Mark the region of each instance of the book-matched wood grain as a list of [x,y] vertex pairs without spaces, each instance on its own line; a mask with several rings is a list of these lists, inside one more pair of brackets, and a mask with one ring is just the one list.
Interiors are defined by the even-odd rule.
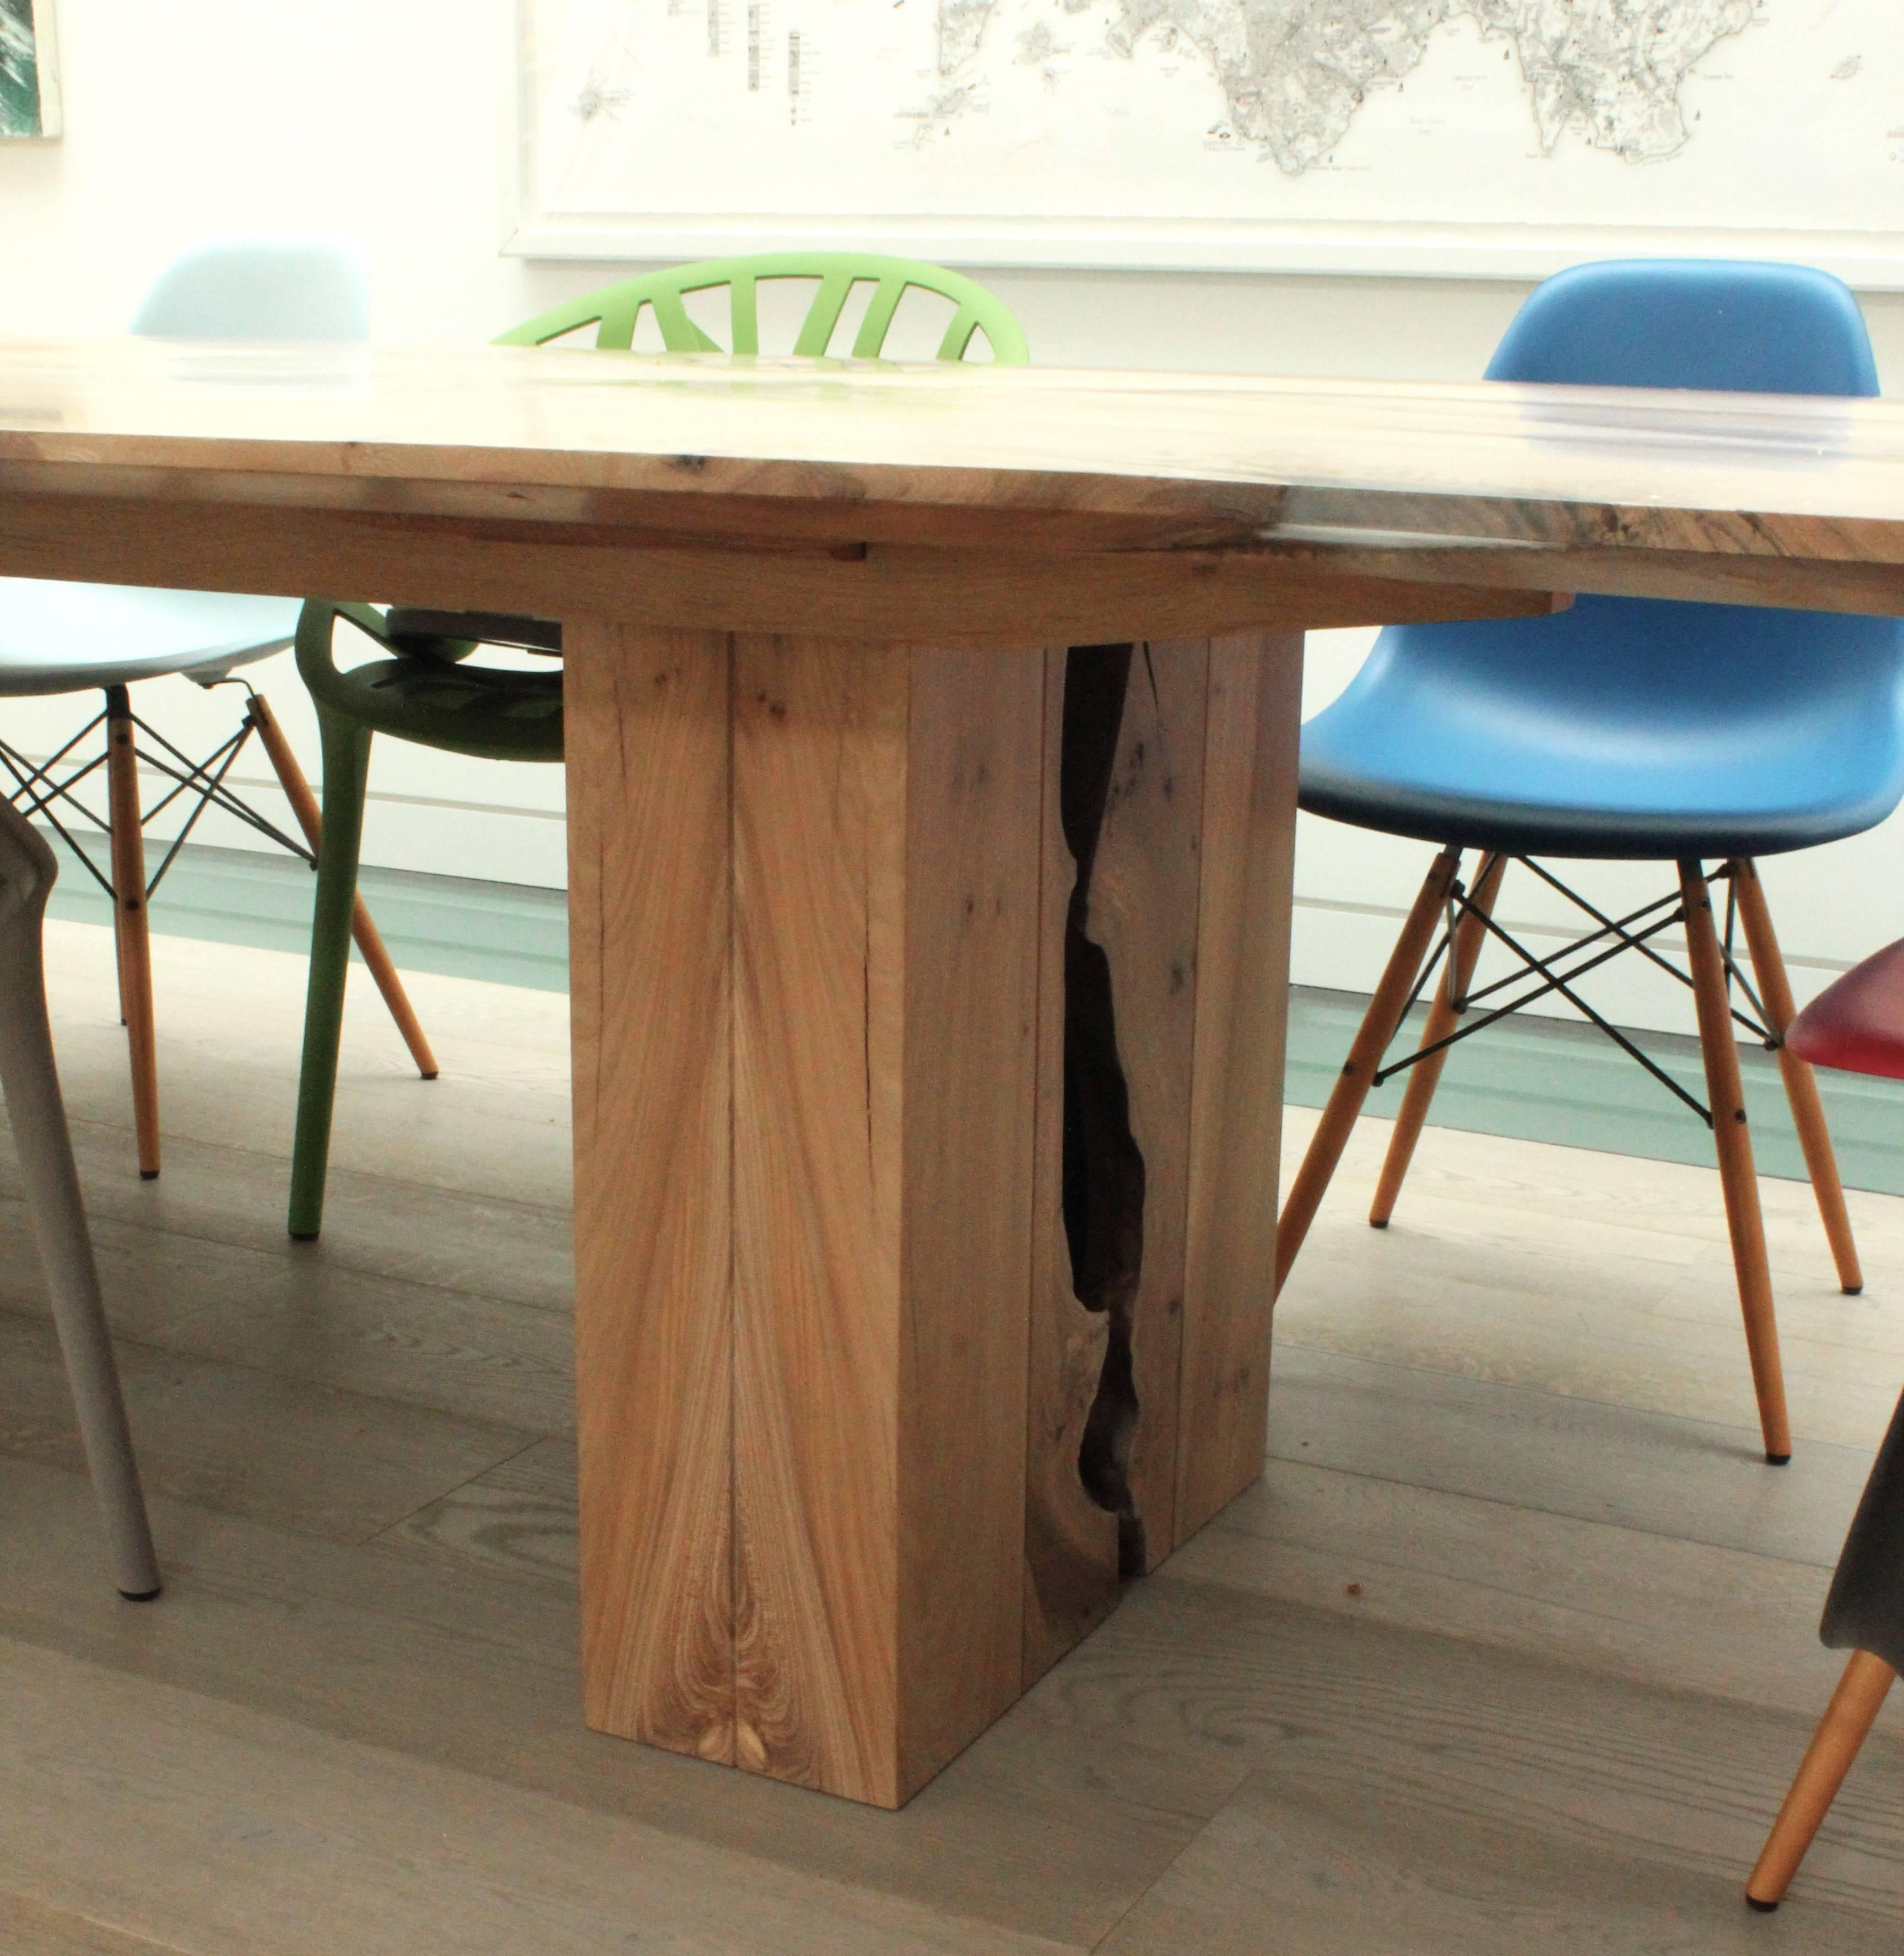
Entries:
[[1264,1459],[1285,1036],[1302,658],[1300,635],[1214,641],[1211,647],[1203,789],[1194,1046],[1175,1538],[1181,1543],[1260,1475]]
[[899,1475],[897,1423],[903,1117],[907,664],[837,643],[748,639],[736,642],[734,719],[736,1446],[738,1762],[746,1768],[887,1806],[897,1800]]
[[900,1371],[900,1787],[907,1793],[922,1784],[1013,1703],[1022,1691],[1022,1541],[1027,1443],[1027,1349],[1033,1264],[1033,1150],[1041,939],[1040,838],[1044,794],[1043,662],[1039,657],[914,651],[908,791],[904,1304]]
[[737,640],[734,776],[737,993],[735,1090],[738,1763],[880,1805],[898,1805],[1018,1695],[1026,1337],[1030,1264],[1030,1137],[1036,977],[1039,712],[1038,663],[917,651],[899,658],[839,642]]
[[730,1266],[730,1024],[728,640],[714,633],[660,633],[572,619],[565,710],[569,788],[581,1561],[586,1717],[595,1728],[720,1761],[735,1757],[731,1507],[733,1332]]

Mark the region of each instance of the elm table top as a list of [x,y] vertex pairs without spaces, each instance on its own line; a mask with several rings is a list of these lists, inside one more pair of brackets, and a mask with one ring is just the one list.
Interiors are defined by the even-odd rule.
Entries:
[[1048,551],[1212,547],[1379,553],[1403,576],[1411,551],[1433,555],[1435,577],[1497,581],[1478,561],[1608,552],[1884,566],[1904,564],[1904,402],[1521,386],[1328,380],[688,355],[631,358],[557,348],[439,350],[125,341],[0,343],[0,491],[227,501],[629,525],[685,535]]

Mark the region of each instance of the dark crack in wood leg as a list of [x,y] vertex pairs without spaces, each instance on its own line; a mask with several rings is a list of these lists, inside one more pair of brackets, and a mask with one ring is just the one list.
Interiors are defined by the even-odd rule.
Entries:
[[[1293,740],[1275,746],[1273,730],[1293,706],[1297,643],[1289,640],[1169,642],[1086,648],[1053,657],[1047,681],[1047,792],[1036,1224],[1026,1519],[1026,1675],[1035,1679],[1108,1613],[1123,1581],[1153,1570],[1208,1513],[1210,1488],[1239,1491],[1237,1456],[1247,1459],[1266,1379],[1268,1295],[1259,1268],[1262,1232],[1231,1205],[1273,1205],[1287,956],[1287,903],[1274,898],[1293,825]],[[1187,1391],[1215,1417],[1220,1465],[1206,1464],[1181,1409]],[[1204,1181],[1197,1284],[1191,1284],[1192,1189],[1201,1115]],[[1207,936],[1216,972],[1210,1025],[1199,1029],[1199,959]],[[1228,1156],[1231,1130],[1267,1161]],[[1201,1049],[1210,1074],[1199,1100],[1193,1061]],[[1206,876],[1207,836],[1216,836],[1221,860]],[[1179,1484],[1187,1454],[1193,1485],[1187,1506]],[[1212,685],[1220,692],[1222,725],[1212,718]]]

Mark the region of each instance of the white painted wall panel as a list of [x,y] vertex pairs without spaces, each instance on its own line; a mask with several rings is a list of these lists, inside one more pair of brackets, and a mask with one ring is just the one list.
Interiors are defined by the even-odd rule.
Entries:
[[[364,240],[374,282],[374,330],[390,342],[471,343],[617,274],[613,265],[537,263],[501,257],[498,112],[506,83],[508,0],[333,0],[323,8],[259,8],[253,0],[178,0],[160,8],[115,0],[61,0],[67,136],[58,144],[9,145],[0,156],[0,336],[118,332],[149,280],[177,251],[211,235],[276,228],[344,230]],[[1011,272],[988,279],[1021,317],[1036,358],[1059,364],[1460,379],[1477,375],[1524,289],[1485,282]],[[377,749],[365,856],[374,863],[553,885],[564,880],[559,770],[470,763],[385,741]],[[1420,849],[1305,822],[1299,844],[1295,972],[1299,982],[1367,988],[1423,866]],[[1904,931],[1904,828],[1896,819],[1872,834],[1766,870],[1802,994],[1836,967]],[[1634,971],[1608,990],[1607,1008],[1628,1021],[1689,1029],[1682,1001]],[[1904,295],[1870,295],[1865,304],[1888,389],[1904,386]],[[0,733],[35,751],[71,718],[64,705],[0,702]],[[1367,636],[1328,634],[1313,648],[1311,699],[1325,699],[1352,670]],[[315,743],[288,660],[260,676],[314,771]],[[140,708],[169,727],[210,718],[209,703],[182,686],[143,689]],[[1509,888],[1505,913],[1538,926],[1553,913],[1526,884]],[[1593,891],[1619,901],[1634,872],[1619,866],[1590,872]]]

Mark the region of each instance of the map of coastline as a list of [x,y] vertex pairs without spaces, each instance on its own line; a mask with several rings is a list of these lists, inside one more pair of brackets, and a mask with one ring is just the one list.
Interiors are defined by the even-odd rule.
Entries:
[[956,263],[1534,277],[1584,253],[1683,250],[1713,232],[1741,254],[1808,259],[1881,289],[1904,289],[1904,43],[1899,0],[514,0],[525,23],[519,232],[534,254],[661,258],[690,250],[714,255],[779,235],[897,241],[916,256]]
[[[1105,34],[1111,52],[1130,58],[1147,36],[1175,36],[1195,49],[1212,70],[1225,93],[1231,130],[1294,177],[1327,162],[1371,90],[1401,84],[1424,57],[1431,34],[1446,24],[1471,18],[1486,39],[1502,39],[1519,62],[1542,152],[1549,154],[1568,131],[1634,163],[1663,160],[1682,148],[1690,134],[1679,96],[1693,69],[1717,44],[1752,24],[1756,0],[1603,0],[1584,6],[1564,0],[1121,0]],[[937,0],[938,63],[941,80],[969,79],[998,0]]]

